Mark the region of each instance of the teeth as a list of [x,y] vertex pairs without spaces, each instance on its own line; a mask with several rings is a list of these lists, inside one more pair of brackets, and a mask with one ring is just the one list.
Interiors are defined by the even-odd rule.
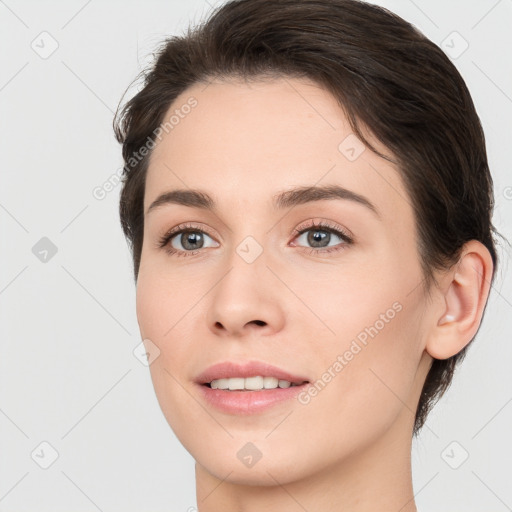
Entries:
[[230,378],[232,379],[227,379],[228,381],[228,386],[229,390],[239,390],[244,389],[244,378]]
[[285,380],[278,380],[277,378],[273,377],[254,376],[245,378],[240,377],[219,379],[213,380],[210,384],[212,389],[233,390],[258,390],[267,389],[286,388],[298,385]]
[[254,376],[256,377],[251,377],[243,379],[245,389],[252,390],[259,390],[263,388],[264,386],[264,378],[260,376]]
[[278,383],[279,383],[278,379],[273,377],[264,377],[263,380],[263,387],[266,389],[274,389],[278,387]]

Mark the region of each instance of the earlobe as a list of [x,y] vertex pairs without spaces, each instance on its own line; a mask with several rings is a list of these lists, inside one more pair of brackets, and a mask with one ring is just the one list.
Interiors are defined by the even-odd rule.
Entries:
[[437,322],[432,328],[425,348],[430,355],[436,359],[446,359],[460,352],[474,337],[480,325],[490,289],[493,267],[492,259],[487,247],[475,240],[466,243],[459,261],[446,275],[442,289],[444,293],[440,300],[442,305],[440,313],[433,317]]

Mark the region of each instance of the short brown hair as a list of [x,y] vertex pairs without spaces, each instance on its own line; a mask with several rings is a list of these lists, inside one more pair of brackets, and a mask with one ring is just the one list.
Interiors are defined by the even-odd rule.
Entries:
[[[447,269],[459,259],[464,243],[473,239],[480,241],[489,250],[493,263],[492,282],[496,272],[497,258],[493,234],[498,234],[492,223],[493,185],[487,161],[484,133],[469,92],[462,77],[444,52],[409,23],[385,8],[355,0],[234,0],[220,6],[204,21],[184,35],[166,38],[151,68],[145,74],[143,87],[114,117],[114,130],[122,149],[125,163],[120,201],[121,225],[132,249],[134,277],[137,281],[143,241],[145,180],[150,154],[136,161],[132,158],[157,129],[175,98],[193,84],[219,78],[306,77],[321,85],[335,97],[348,118],[352,130],[370,150],[397,164],[413,206],[418,234],[417,244],[424,276],[424,290],[430,290],[436,269]],[[424,384],[416,412],[413,435],[417,435],[432,407],[450,385],[456,365],[464,358],[469,344],[457,354],[444,360],[434,359]],[[365,138],[359,127],[365,127],[392,152],[395,160],[382,155]]]

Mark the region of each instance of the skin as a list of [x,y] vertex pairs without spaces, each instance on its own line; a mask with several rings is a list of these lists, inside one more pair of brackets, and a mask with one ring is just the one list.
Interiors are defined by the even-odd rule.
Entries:
[[[437,276],[439,281],[430,299],[424,294],[413,211],[397,168],[366,149],[355,161],[349,161],[337,147],[352,131],[335,99],[315,83],[302,79],[282,78],[248,83],[228,80],[193,85],[174,101],[166,117],[193,95],[199,104],[158,142],[151,155],[144,200],[144,212],[161,193],[178,188],[199,188],[214,197],[219,207],[217,213],[170,203],[145,214],[144,241],[137,287],[137,317],[142,337],[158,347],[160,354],[149,367],[159,404],[174,433],[195,460],[198,511],[260,511],[269,506],[279,511],[416,511],[411,476],[411,443],[414,413],[433,357],[446,358],[460,351],[477,332],[488,293],[493,263],[486,248],[477,241],[468,242],[457,265]],[[243,417],[218,411],[203,401],[193,379],[210,365],[226,360],[267,362],[316,382],[346,352],[357,335],[376,322],[396,302],[402,307],[307,405],[292,399],[257,415]],[[336,199],[318,201],[278,211],[271,208],[272,195],[295,186],[338,184],[364,196],[374,204],[380,215],[353,201]],[[189,222],[204,235],[204,245],[195,255],[170,255],[156,244],[170,228]],[[297,236],[293,229],[324,220],[351,233],[355,241],[348,245],[334,233],[326,244],[343,248],[329,253],[308,241],[308,233]],[[264,252],[250,264],[235,252],[246,236],[253,236]],[[249,441],[261,451],[261,459],[250,468],[241,463],[236,454]],[[178,234],[172,244],[185,253]],[[384,153],[388,151],[370,136],[370,140]]]

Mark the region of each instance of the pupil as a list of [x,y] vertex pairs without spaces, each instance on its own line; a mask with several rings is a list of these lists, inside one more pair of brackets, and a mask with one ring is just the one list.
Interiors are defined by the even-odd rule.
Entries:
[[196,249],[198,245],[194,245],[201,241],[202,237],[202,235],[198,233],[183,233],[182,235],[182,239],[181,241],[184,248],[192,249]]
[[330,237],[330,233],[328,233],[324,231],[312,231],[308,237],[308,241],[312,246],[317,247],[319,246],[318,243],[327,238]]

